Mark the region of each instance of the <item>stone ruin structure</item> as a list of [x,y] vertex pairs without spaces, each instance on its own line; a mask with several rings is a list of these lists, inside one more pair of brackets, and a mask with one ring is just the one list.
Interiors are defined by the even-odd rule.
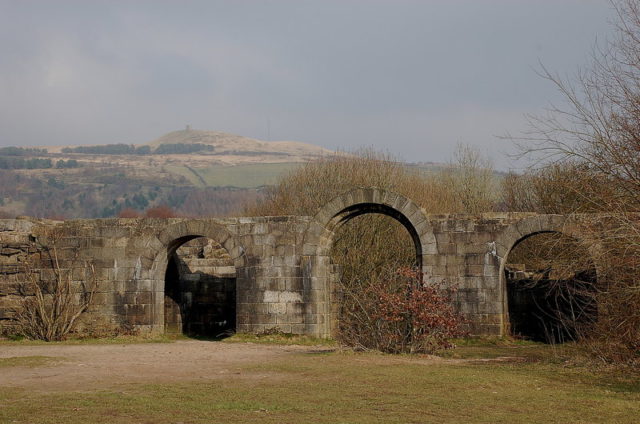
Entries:
[[55,221],[26,218],[0,220],[0,330],[9,331],[21,298],[20,285],[34,276],[45,281],[54,278],[55,270],[45,256],[54,252],[58,259],[59,271],[68,274],[77,289],[88,279],[95,280],[96,292],[82,325],[128,328],[143,332],[216,332],[233,331],[258,333],[274,329],[287,333],[331,337],[335,325],[337,310],[333,294],[338,275],[329,255],[334,229],[354,217],[370,213],[385,214],[398,220],[408,231],[414,243],[417,262],[426,281],[442,281],[458,285],[456,304],[469,321],[469,331],[475,335],[501,335],[508,331],[508,314],[505,277],[506,257],[514,245],[532,235],[548,232],[572,232],[570,218],[558,215],[541,215],[530,213],[486,213],[478,215],[428,215],[410,200],[395,193],[374,188],[362,188],[338,196],[312,216],[245,217],[198,219],[181,218],[163,219],[107,219]]

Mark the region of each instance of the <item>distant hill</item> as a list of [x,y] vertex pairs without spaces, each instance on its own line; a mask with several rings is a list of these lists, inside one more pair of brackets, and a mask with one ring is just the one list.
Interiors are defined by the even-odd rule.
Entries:
[[333,153],[326,149],[306,143],[291,141],[268,142],[223,132],[188,129],[167,133],[153,141],[139,144],[115,143],[100,145],[65,146],[36,148],[12,147],[0,149],[0,216],[28,215],[42,217],[88,218],[117,216],[124,209],[131,208],[141,211],[153,206],[168,205],[179,213],[193,216],[239,214],[244,206],[260,197],[265,186],[275,183],[280,176],[303,163]]
[[[217,131],[187,129],[171,132],[147,143],[46,147],[39,148],[15,147],[0,149],[0,216],[28,215],[42,217],[89,218],[117,216],[122,210],[131,208],[139,211],[165,204],[182,215],[193,216],[240,214],[245,205],[253,203],[262,196],[266,186],[274,184],[284,174],[293,170],[304,163],[334,153],[321,147],[294,141],[279,141],[269,142]],[[442,164],[422,163],[406,165],[415,172],[428,174],[448,166]]]
[[[304,162],[332,153],[332,151],[311,144],[294,141],[264,141],[247,137],[216,131],[188,129],[168,133],[155,140],[141,144],[114,144],[98,146],[93,145],[45,147],[49,153],[64,155],[78,159],[78,155],[83,155],[85,160],[92,161],[102,161],[104,156],[119,156],[118,160],[125,162],[139,162],[141,154],[134,154],[134,152],[147,152],[143,155],[153,154],[155,162],[160,165],[182,163],[187,163],[192,166],[227,165],[270,163]],[[208,146],[208,149],[178,149],[174,148],[188,145]],[[103,152],[97,153],[97,149]]]
[[256,155],[261,153],[267,155],[277,154],[300,157],[315,157],[332,153],[331,151],[311,144],[294,141],[263,141],[251,138],[217,131],[197,130],[188,128],[184,130],[170,132],[147,144],[153,148],[159,145],[166,144],[201,144],[214,146],[214,155],[238,155],[247,154]]

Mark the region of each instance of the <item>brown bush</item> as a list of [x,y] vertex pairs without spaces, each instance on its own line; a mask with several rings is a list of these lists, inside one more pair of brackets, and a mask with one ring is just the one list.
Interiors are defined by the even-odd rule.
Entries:
[[139,212],[132,208],[126,208],[121,210],[118,214],[118,218],[138,218],[142,216]]
[[342,295],[346,297],[342,313],[343,317],[339,332],[339,338],[352,346],[362,349],[373,349],[390,353],[429,353],[454,347],[450,339],[466,335],[462,330],[463,319],[453,306],[453,296],[456,291],[455,287],[422,282],[420,273],[413,269],[404,267],[386,270],[376,279],[361,287],[347,287]]
[[562,214],[608,212],[606,205],[602,203],[600,199],[615,197],[615,187],[602,177],[594,173],[582,164],[574,162],[561,164],[552,164],[537,170],[529,171],[523,174],[510,173],[503,179],[501,191],[503,198],[503,205],[507,211],[528,212],[535,212],[549,214]]
[[[281,177],[275,186],[268,188],[263,199],[259,199],[255,205],[245,210],[248,215],[313,215],[324,205],[338,195],[359,187],[375,187],[395,192],[409,198],[430,213],[470,213],[492,210],[495,204],[495,188],[491,179],[487,175],[493,176],[493,170],[477,151],[464,146],[459,148],[453,163],[447,168],[441,171],[425,173],[398,161],[390,155],[369,150],[361,150],[352,154],[340,153],[315,161],[306,163]],[[464,175],[458,178],[458,174]]]
[[174,218],[179,216],[173,209],[168,206],[164,205],[159,206],[150,208],[145,211],[145,217],[150,218]]

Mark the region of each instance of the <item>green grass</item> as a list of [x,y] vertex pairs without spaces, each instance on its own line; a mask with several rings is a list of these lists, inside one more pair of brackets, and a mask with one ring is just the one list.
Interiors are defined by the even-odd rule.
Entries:
[[252,334],[246,333],[236,333],[229,337],[221,338],[197,337],[178,334],[145,335],[139,336],[124,336],[97,338],[70,338],[66,340],[49,342],[38,340],[31,340],[23,338],[4,339],[0,339],[0,347],[4,345],[72,345],[95,344],[125,344],[148,343],[172,343],[179,340],[186,340],[221,341],[227,343],[251,343],[281,345],[324,346],[338,346],[334,340],[303,335],[279,333]]
[[36,367],[46,365],[57,362],[62,358],[43,356],[19,356],[15,357],[0,358],[0,368],[9,367]]
[[210,380],[164,384],[122,384],[115,389],[45,394],[35,392],[0,389],[0,422],[67,423],[249,423],[515,423],[637,423],[640,398],[640,384],[628,378],[598,375],[581,368],[569,368],[550,363],[452,363],[441,360],[365,353],[338,352],[320,355],[299,353],[280,360],[246,366],[240,372]]
[[[216,187],[224,187],[229,186],[241,188],[253,188],[276,183],[278,178],[283,174],[301,165],[300,163],[276,163],[254,164],[235,165],[231,166],[215,165],[203,168],[192,168],[205,182],[207,186]],[[165,165],[164,168],[171,173],[177,175],[185,177],[190,183],[197,187],[202,187],[202,183],[198,177],[189,169],[183,165]]]
[[325,346],[334,347],[338,345],[334,340],[302,335],[286,334],[276,333],[278,334],[259,334],[237,333],[229,337],[224,339],[221,341],[228,343],[247,343],[245,342],[264,344],[289,345],[318,346]]
[[49,342],[40,340],[18,339],[0,339],[0,347],[4,345],[72,345],[95,344],[125,344],[148,343],[171,343],[184,338],[183,336],[163,335],[146,335],[142,336],[125,336],[94,338],[72,338],[61,341],[53,341]]
[[283,163],[273,164],[268,163],[264,164],[253,164],[230,166],[213,166],[205,168],[194,168],[205,181],[208,186],[232,186],[242,188],[252,188],[267,185],[275,184],[281,175],[301,165],[300,163]]
[[575,344],[569,343],[558,345],[550,345],[542,343],[504,338],[472,338],[468,339],[461,339],[453,341],[457,348],[439,352],[438,355],[444,358],[455,359],[495,359],[500,358],[531,361],[559,361],[579,355],[580,350]]
[[189,169],[182,165],[164,165],[163,168],[172,174],[184,177],[192,184],[196,187],[201,187],[202,185],[199,179]]

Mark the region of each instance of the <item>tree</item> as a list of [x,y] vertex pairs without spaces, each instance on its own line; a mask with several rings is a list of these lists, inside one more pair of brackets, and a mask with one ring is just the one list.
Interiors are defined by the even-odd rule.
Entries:
[[[607,219],[585,220],[582,230],[582,238],[593,246],[597,246],[599,267],[597,291],[598,320],[591,332],[585,337],[599,357],[605,360],[640,363],[640,269],[638,261],[640,257],[640,220],[637,214],[640,210],[640,0],[620,0],[613,4],[617,13],[616,36],[603,46],[594,48],[591,63],[570,80],[563,79],[544,68],[541,74],[556,86],[566,101],[564,106],[552,106],[545,115],[530,118],[531,131],[516,140],[526,156],[546,163],[542,173],[533,173],[532,186],[539,207],[551,204],[540,197],[536,183],[548,177],[559,194],[564,186],[564,198],[554,198],[560,204],[573,204],[567,210],[584,211],[600,211],[608,214]],[[572,172],[556,172],[564,167]]]
[[584,172],[599,176],[616,188],[616,193],[610,198],[601,198],[603,210],[610,210],[611,202],[616,202],[616,209],[631,210],[640,210],[640,93],[640,2],[636,0],[622,0],[614,4],[618,18],[616,37],[603,47],[595,49],[590,66],[580,71],[573,80],[564,80],[543,67],[542,75],[559,89],[565,100],[565,106],[552,106],[544,116],[529,116],[531,131],[524,136],[516,139],[523,152],[528,156],[557,164],[581,167]]
[[467,213],[479,213],[492,210],[497,201],[496,188],[496,177],[494,173],[493,165],[489,159],[482,156],[479,151],[468,145],[458,144],[454,152],[453,161],[450,168],[444,174],[445,180],[460,203],[460,209]]

